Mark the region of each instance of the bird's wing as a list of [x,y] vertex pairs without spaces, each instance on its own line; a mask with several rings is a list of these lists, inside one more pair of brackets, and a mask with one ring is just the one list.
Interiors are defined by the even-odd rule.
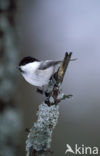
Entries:
[[54,66],[59,64],[63,61],[56,61],[49,60],[41,62],[41,64],[39,68],[40,70],[44,70],[51,66]]

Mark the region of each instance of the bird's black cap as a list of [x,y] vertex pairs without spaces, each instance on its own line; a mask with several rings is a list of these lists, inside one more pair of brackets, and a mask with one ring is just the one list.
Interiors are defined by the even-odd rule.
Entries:
[[36,61],[40,61],[36,59],[29,56],[28,56],[26,57],[25,57],[20,61],[19,66],[28,64],[29,63]]

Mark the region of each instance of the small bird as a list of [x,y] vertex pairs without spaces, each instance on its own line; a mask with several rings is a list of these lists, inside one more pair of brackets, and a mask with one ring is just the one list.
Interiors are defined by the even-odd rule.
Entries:
[[61,62],[62,61],[55,61],[51,60],[41,61],[37,59],[33,58],[29,56],[28,57],[24,57],[20,62],[19,65],[19,69],[22,75],[26,81],[32,85],[39,87],[43,87],[48,85],[49,81],[52,76],[57,70]]

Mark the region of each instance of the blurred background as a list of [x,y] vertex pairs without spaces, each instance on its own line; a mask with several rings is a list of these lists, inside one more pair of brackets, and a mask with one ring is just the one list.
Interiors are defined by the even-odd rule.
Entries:
[[[77,58],[77,60],[70,63],[63,82],[62,87],[64,93],[69,94],[73,94],[73,97],[64,101],[60,102],[60,116],[59,121],[54,131],[52,145],[52,149],[54,152],[53,156],[58,156],[65,155],[66,144],[70,144],[73,148],[75,144],[90,146],[100,146],[99,132],[100,133],[100,92],[100,26],[100,0],[63,0],[64,1],[58,0],[19,0],[17,3],[16,25],[17,40],[18,49],[16,53],[18,53],[18,58],[16,61],[16,66],[24,56],[32,56],[38,59],[44,59],[62,60],[66,51],[73,51],[72,58]],[[31,128],[33,124],[36,119],[36,113],[39,105],[42,100],[43,102],[43,97],[36,92],[36,88],[26,83],[16,68],[16,76],[17,82],[16,94],[14,94],[15,101],[18,108],[22,117],[21,118],[22,122],[21,127],[22,130],[20,139],[19,140],[21,144],[21,155],[25,156],[25,141],[27,137],[27,132],[25,132],[25,128]]]

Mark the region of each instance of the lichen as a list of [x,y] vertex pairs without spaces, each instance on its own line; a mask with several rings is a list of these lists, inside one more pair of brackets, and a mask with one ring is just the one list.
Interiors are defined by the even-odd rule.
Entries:
[[62,98],[63,100],[64,94],[65,93],[60,93],[59,95],[58,93],[57,99],[61,100]]
[[28,138],[26,142],[26,151],[29,152],[31,146],[32,147],[37,151],[39,151],[43,149],[46,151],[50,148],[51,144],[50,145],[51,141],[51,137],[53,130],[57,123],[59,115],[59,108],[58,104],[57,106],[54,105],[49,107],[47,104],[43,103],[41,105],[40,103],[39,109],[37,113],[38,118],[37,121],[38,122],[35,122],[33,127],[30,130],[30,134],[29,132]]

